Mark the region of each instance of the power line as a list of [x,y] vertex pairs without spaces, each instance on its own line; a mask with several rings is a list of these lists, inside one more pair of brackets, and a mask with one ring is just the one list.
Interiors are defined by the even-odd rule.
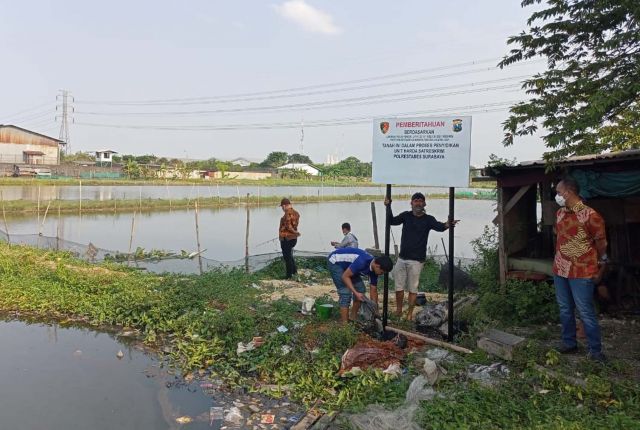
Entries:
[[52,104],[49,100],[49,102],[43,103],[39,105],[26,109],[19,111],[9,115],[5,115],[3,116],[4,120],[6,120],[10,118],[11,121],[16,121],[12,118],[14,117],[18,117],[22,116],[22,114],[40,109],[43,107],[48,106],[52,106]]
[[[108,116],[171,116],[185,116],[253,112],[293,110],[309,110],[328,107],[332,108],[368,104],[372,101],[379,103],[406,101],[482,92],[514,88],[519,87],[517,83],[479,88],[472,89],[411,96],[406,95],[427,92],[432,92],[440,89],[422,89],[358,97],[300,103],[281,105],[276,105],[253,107],[245,107],[225,109],[187,111],[152,112],[111,112],[77,111],[77,115]],[[462,85],[442,87],[443,89],[458,88],[468,86],[479,86],[478,82]],[[506,78],[492,82],[509,80]]]
[[[457,72],[429,76],[400,81],[396,81],[365,85],[354,86],[345,88],[336,88],[328,90],[299,93],[303,91],[357,84],[368,82],[418,74],[479,64],[500,60],[494,59],[474,61],[452,65],[372,77],[332,83],[310,85],[276,90],[201,97],[145,100],[113,101],[78,100],[77,104],[120,105],[179,105],[221,103],[236,101],[248,101],[291,97],[349,91],[428,80],[498,70],[495,66],[484,68],[479,68]],[[523,66],[543,61],[538,59],[534,59],[519,63],[513,66]],[[281,94],[283,93],[298,93],[300,94]]]
[[[373,119],[383,117],[387,118],[450,112],[462,115],[461,110],[467,113],[478,112],[489,112],[502,111],[521,100],[509,100],[499,102],[474,105],[461,106],[408,112],[399,112],[388,114],[373,115],[325,119],[304,122],[305,127],[320,127],[346,125],[369,122]],[[77,125],[83,126],[113,128],[130,129],[141,129],[175,131],[217,131],[240,130],[275,129],[300,128],[300,122],[249,123],[214,125],[133,125],[77,122]]]

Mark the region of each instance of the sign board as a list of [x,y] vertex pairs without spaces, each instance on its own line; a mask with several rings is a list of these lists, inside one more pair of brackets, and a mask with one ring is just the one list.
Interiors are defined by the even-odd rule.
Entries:
[[410,118],[390,118],[373,120],[372,181],[378,183],[454,187],[469,187],[469,177],[471,137],[471,128],[472,118],[468,116],[458,116],[454,117]]

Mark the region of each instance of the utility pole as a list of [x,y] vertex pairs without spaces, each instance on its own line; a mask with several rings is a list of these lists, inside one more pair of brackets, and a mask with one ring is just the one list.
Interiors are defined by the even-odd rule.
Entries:
[[55,115],[56,122],[60,117],[61,123],[59,138],[60,140],[64,142],[65,148],[65,153],[68,154],[70,153],[69,121],[74,122],[73,117],[74,107],[68,105],[74,102],[74,99],[68,90],[60,90],[60,94],[56,95],[56,101],[63,104],[60,107],[59,103],[56,107],[56,111],[61,111],[61,115]]

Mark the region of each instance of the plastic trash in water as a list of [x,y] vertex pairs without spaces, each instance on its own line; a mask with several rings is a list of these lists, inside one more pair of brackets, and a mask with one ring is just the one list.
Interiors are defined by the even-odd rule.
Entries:
[[264,414],[262,415],[261,416],[261,424],[273,424],[275,421],[275,416],[272,414]]
[[224,419],[224,408],[222,407],[210,407],[209,415],[210,419],[210,426],[213,426],[215,422],[216,423],[221,424]]
[[192,422],[193,420],[191,417],[187,416],[182,416],[175,419],[178,424],[188,424]]

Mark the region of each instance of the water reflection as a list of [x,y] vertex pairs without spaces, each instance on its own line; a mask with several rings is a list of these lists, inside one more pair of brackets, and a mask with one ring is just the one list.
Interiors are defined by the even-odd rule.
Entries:
[[[43,226],[37,225],[36,216],[10,218],[8,224],[10,234],[35,234],[41,229],[44,236],[59,237],[83,244],[91,243],[100,248],[128,252],[130,240],[133,248],[194,251],[196,248],[195,215],[193,210],[137,213],[134,218],[133,213],[109,213],[82,215],[63,215],[59,220],[56,214],[49,214]],[[294,204],[301,215],[299,230],[303,233],[298,242],[297,250],[329,252],[332,248],[330,242],[341,238],[341,223],[349,222],[362,247],[373,247],[374,239],[370,202],[334,202]],[[245,250],[246,211],[244,207],[202,208],[199,213],[199,230],[201,247],[206,248],[203,257],[220,261],[231,261],[243,258]],[[460,257],[474,257],[470,242],[481,234],[485,225],[490,224],[495,215],[493,202],[477,200],[458,200],[456,204],[456,218],[461,220],[455,231],[455,256]],[[272,206],[250,207],[249,253],[253,255],[279,251],[279,243],[276,239],[279,219],[282,214],[280,208]],[[428,200],[427,211],[441,221],[446,220],[448,212],[448,200]],[[440,255],[444,254],[442,240],[448,245],[448,233],[431,232],[428,244],[430,251]],[[378,234],[382,248],[384,235],[384,207],[381,202],[376,202]],[[394,201],[393,206],[395,213],[409,209],[409,202]],[[392,244],[400,244],[401,227],[392,227]]]

